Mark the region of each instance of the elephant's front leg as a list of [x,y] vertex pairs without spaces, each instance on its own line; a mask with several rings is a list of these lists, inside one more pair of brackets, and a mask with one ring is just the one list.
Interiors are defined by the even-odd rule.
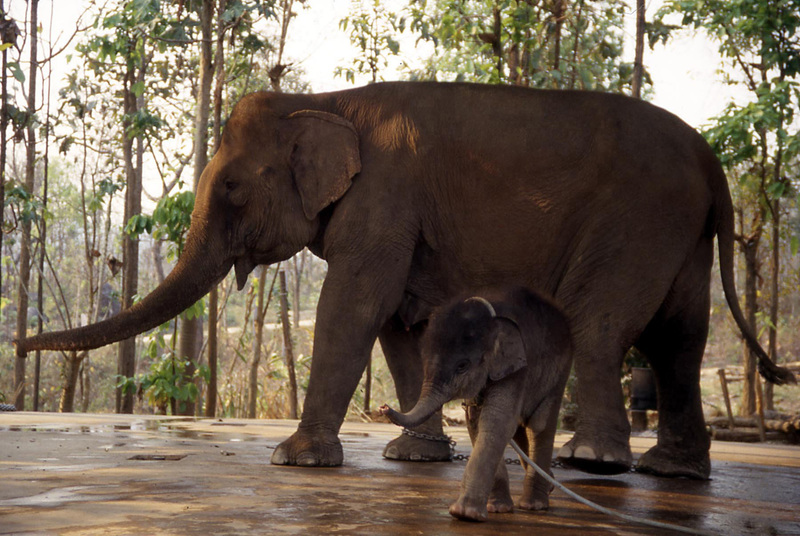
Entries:
[[[501,460],[498,464],[492,488],[487,501],[487,510],[491,513],[509,513],[513,512],[514,503],[510,491],[508,473],[504,462]],[[470,401],[464,405],[466,422],[473,449],[478,440],[481,412],[481,406]],[[521,427],[517,429],[516,440],[521,429],[524,435],[525,429]],[[523,443],[527,446],[527,440]]]
[[[392,317],[381,329],[379,337],[384,354],[395,385],[401,411],[408,411],[413,408],[419,398],[423,375],[419,341],[424,328],[418,325],[407,329],[397,317]],[[443,432],[441,409],[420,426],[412,430],[411,434],[403,434],[389,442],[382,453],[388,459],[408,461],[446,461],[451,459],[450,445]]]
[[301,421],[295,434],[280,444],[272,455],[271,462],[276,465],[337,466],[343,463],[343,455],[338,433],[347,411],[348,405],[366,366],[380,326],[396,308],[403,291],[404,278],[391,277],[392,270],[382,271],[376,262],[371,263],[335,263],[331,260],[319,301],[310,378]]
[[[483,521],[488,517],[487,504],[491,495],[500,496],[507,493],[508,482],[505,467],[500,467],[506,446],[516,430],[518,409],[515,398],[508,389],[488,393],[479,413],[477,431],[474,437],[473,450],[462,478],[460,498],[450,506],[449,513],[460,519]],[[507,512],[512,508],[496,508],[492,511]],[[505,487],[504,493],[499,493],[498,487]]]

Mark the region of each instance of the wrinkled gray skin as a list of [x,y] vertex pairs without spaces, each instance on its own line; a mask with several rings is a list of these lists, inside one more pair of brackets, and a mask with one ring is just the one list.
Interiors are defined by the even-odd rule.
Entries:
[[[318,305],[311,375],[298,431],[274,450],[272,463],[326,466],[342,464],[343,454],[338,432],[377,337],[381,341],[403,411],[412,408],[419,395],[422,373],[418,340],[430,310],[469,289],[515,284],[538,289],[561,304],[572,326],[579,412],[576,434],[560,453],[565,460],[599,473],[628,470],[631,460],[628,423],[620,383],[621,360],[633,344],[647,356],[655,372],[659,395],[658,444],[639,460],[639,468],[659,474],[707,478],[709,441],[702,413],[699,377],[709,318],[709,288],[715,238],[718,242],[723,288],[735,321],[759,357],[762,375],[781,384],[794,378],[771,363],[744,320],[736,298],[733,274],[733,210],[724,172],[704,139],[676,117],[645,102],[617,95],[463,84],[397,82],[317,95],[254,93],[239,101],[225,127],[220,147],[202,174],[183,254],[166,280],[135,306],[106,321],[64,332],[47,333],[20,341],[20,351],[90,349],[124,339],[162,324],[201,298],[234,267],[240,289],[255,266],[283,261],[306,246],[329,263]],[[385,456],[398,459],[448,459],[448,445],[401,436],[386,447]],[[422,424],[418,431],[435,435],[443,432],[437,416]]]
[[[449,400],[467,399],[467,420],[473,449],[462,480],[460,498],[450,506],[450,514],[461,519],[484,521],[488,512],[511,512],[513,507],[503,455],[507,442],[515,436],[522,449],[527,449],[532,460],[543,469],[550,470],[558,413],[571,362],[571,343],[567,319],[556,306],[528,289],[516,288],[503,291],[481,292],[478,298],[461,299],[434,312],[428,331],[424,336],[422,350],[424,373],[422,393],[415,407],[407,413],[399,413],[385,405],[380,409],[393,423],[406,427],[415,427],[431,417]],[[527,465],[520,508],[532,510],[547,509],[551,485]]]

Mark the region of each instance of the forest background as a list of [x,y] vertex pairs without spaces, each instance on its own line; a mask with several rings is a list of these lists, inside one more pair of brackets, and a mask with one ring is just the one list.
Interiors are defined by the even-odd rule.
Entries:
[[[16,354],[12,341],[19,335],[83,325],[115,313],[158,285],[179,254],[193,204],[196,181],[215,146],[231,108],[242,95],[257,90],[304,92],[337,89],[389,79],[464,81],[545,88],[608,91],[656,101],[701,129],[725,166],[736,207],[739,293],[745,310],[772,356],[781,361],[800,360],[800,217],[798,213],[800,24],[800,0],[494,0],[351,0],[86,0],[81,2],[0,0],[2,52],[2,108],[0,130],[0,197],[3,207],[0,283],[0,401],[39,411],[151,412],[265,418],[296,416],[301,407],[310,365],[315,303],[326,271],[325,262],[305,251],[280,265],[255,269],[244,292],[235,292],[231,275],[207,298],[176,319],[137,339],[89,352]],[[754,359],[742,344],[715,275],[706,366],[744,365],[746,376],[739,398],[741,414],[754,412]],[[351,417],[369,418],[373,404],[394,401],[392,382],[376,344],[373,361],[351,405]],[[797,388],[768,386],[768,407],[797,411]],[[621,374],[643,360],[632,351]],[[701,72],[705,86],[689,85],[691,73]]]

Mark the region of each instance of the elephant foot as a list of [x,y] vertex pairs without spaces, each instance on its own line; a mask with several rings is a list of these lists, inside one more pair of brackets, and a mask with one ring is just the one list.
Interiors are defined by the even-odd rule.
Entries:
[[549,509],[549,496],[543,496],[545,497],[531,498],[527,498],[523,497],[519,502],[518,507],[523,510],[534,511],[543,511]]
[[547,483],[544,488],[535,485],[531,488],[526,487],[523,491],[523,494],[517,506],[522,510],[535,511],[549,510],[549,496],[554,486]]
[[700,480],[708,480],[710,473],[710,459],[708,450],[687,452],[680,450],[656,445],[642,455],[634,469],[639,472],[668,477],[683,477]]
[[487,503],[487,511],[491,513],[512,513],[514,509],[514,503],[509,491],[505,491],[504,493],[493,493],[491,494]]
[[442,440],[430,440],[403,434],[388,443],[383,452],[383,456],[388,459],[402,461],[428,462],[445,461],[451,461],[451,451],[450,444]]
[[591,439],[577,434],[560,449],[557,456],[559,461],[567,465],[588,473],[606,475],[620,474],[629,471],[632,461],[632,455],[628,442],[616,442],[600,445]]
[[289,438],[278,445],[271,458],[271,465],[285,465],[327,467],[340,466],[343,462],[343,453],[341,443],[335,434],[325,433],[312,433],[306,430],[298,430]]
[[457,501],[450,506],[449,513],[458,519],[468,521],[486,521],[488,517],[487,503],[481,501],[471,500],[462,495]]

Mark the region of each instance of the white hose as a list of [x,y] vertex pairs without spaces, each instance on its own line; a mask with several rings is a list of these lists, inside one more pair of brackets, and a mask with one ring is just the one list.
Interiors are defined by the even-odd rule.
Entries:
[[533,467],[535,471],[553,485],[577,501],[602,513],[633,523],[639,524],[691,534],[703,536],[719,536],[714,533],[666,523],[659,522],[627,515],[607,508],[584,498],[567,488],[556,480],[531,460],[515,441],[511,440],[510,445],[526,463]]

